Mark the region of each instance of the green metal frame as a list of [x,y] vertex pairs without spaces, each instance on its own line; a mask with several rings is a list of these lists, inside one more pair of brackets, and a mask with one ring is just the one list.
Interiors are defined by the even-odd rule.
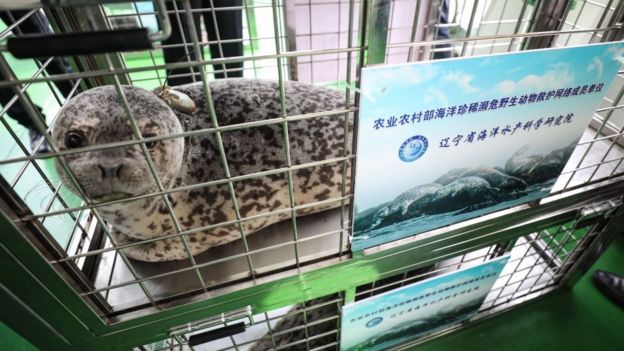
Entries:
[[366,54],[367,65],[382,64],[385,62],[389,23],[390,16],[391,2],[390,0],[373,0],[371,8],[369,21],[370,27],[376,29],[370,31],[368,38],[368,46]]
[[[343,257],[341,262],[325,267],[304,272],[294,272],[290,277],[261,284],[212,298],[183,305],[107,325],[94,311],[64,280],[58,273],[23,235],[23,223],[16,223],[3,214],[0,218],[0,228],[3,234],[0,238],[0,257],[4,265],[0,275],[2,282],[0,309],[12,312],[6,315],[6,324],[42,349],[123,349],[164,339],[172,327],[236,309],[249,304],[257,314],[346,290],[347,299],[352,301],[355,287],[494,244],[514,239],[520,236],[578,218],[579,212],[588,206],[608,200],[619,200],[624,190],[624,179],[599,188],[560,198],[537,207],[521,206],[499,214],[493,218],[390,249],[351,259]],[[579,265],[586,265],[597,258],[598,248],[603,248],[624,218],[624,210],[614,213],[606,209],[595,216],[609,215],[613,224],[607,226],[600,242],[593,244],[592,250]]]

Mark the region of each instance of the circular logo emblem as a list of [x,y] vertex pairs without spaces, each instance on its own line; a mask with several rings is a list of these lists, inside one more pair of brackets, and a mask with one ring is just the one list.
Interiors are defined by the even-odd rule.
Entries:
[[420,135],[416,135],[411,137],[404,142],[401,146],[399,150],[399,158],[405,162],[411,162],[416,160],[422,156],[426,151],[428,147],[428,141],[425,137]]
[[366,327],[369,328],[374,327],[380,324],[383,320],[383,318],[381,317],[377,317],[373,319],[372,319],[366,323]]

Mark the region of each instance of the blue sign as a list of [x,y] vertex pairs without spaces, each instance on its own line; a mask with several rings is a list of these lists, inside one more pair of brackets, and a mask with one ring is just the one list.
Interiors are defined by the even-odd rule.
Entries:
[[425,280],[344,306],[341,321],[341,351],[370,351],[385,350],[420,337],[426,334],[455,325],[470,318],[475,315],[508,261],[510,256],[504,256],[476,266]]
[[543,198],[550,193],[585,129],[624,61],[624,43],[617,42],[577,47],[537,50],[507,54],[462,58],[363,68],[362,75],[354,203],[352,249],[356,251],[393,241]]

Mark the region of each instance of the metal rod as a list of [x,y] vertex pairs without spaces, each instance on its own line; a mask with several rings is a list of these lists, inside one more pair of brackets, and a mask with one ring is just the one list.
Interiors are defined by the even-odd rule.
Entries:
[[[275,42],[276,53],[278,56],[276,57],[278,70],[278,78],[280,105],[280,109],[282,121],[282,127],[284,150],[287,168],[287,177],[292,228],[293,241],[297,242],[298,238],[297,224],[296,217],[296,207],[294,191],[294,183],[292,173],[292,164],[288,128],[285,91],[284,79],[283,74],[282,59],[280,55],[281,51],[281,44],[278,35],[280,33],[278,24],[279,18],[277,8],[277,0],[272,0],[274,30],[276,35]],[[295,243],[294,249],[297,268],[300,264],[299,253],[299,246]]]
[[[0,160],[0,165],[26,161],[36,159],[42,159],[96,151],[136,145],[142,143],[154,142],[178,138],[182,138],[205,135],[212,133],[236,130],[283,123],[283,117],[269,119],[214,127],[179,133],[174,133],[156,137],[144,138],[143,141],[133,140],[114,142],[61,151],[30,155],[31,156],[18,157],[6,160]],[[298,115],[294,115],[286,117],[289,122],[342,114],[356,111],[356,107],[355,108],[343,109],[328,111]]]
[[[217,45],[220,57],[225,57],[224,53],[223,52],[222,44],[218,27],[218,24],[216,15],[215,11],[211,11],[211,15],[213,20],[214,31],[216,36]],[[227,71],[225,64],[223,62],[222,66],[224,77],[224,78],[228,78]],[[213,0],[209,0],[210,8],[215,9]]]
[[[39,9],[33,9],[29,11],[23,16],[18,20],[15,20],[13,24],[8,25],[5,29],[0,32],[0,40],[4,40],[13,30],[20,27],[17,27],[21,24],[31,16],[35,13],[39,11]],[[10,13],[8,14],[12,17]]]
[[[334,235],[339,233],[339,231],[335,230],[300,239],[296,242],[292,242],[292,241],[280,243],[272,246],[253,250],[244,253],[236,254],[223,258],[201,263],[191,267],[186,267],[171,271],[128,281],[82,293],[82,295],[89,295],[107,290],[110,290],[139,283],[142,283],[148,280],[158,279],[193,270],[245,257],[247,257],[252,254],[256,254],[282,248],[293,244],[297,244],[309,241],[313,241],[325,236]],[[91,256],[90,252],[72,257],[72,259],[79,257]],[[111,250],[101,249],[97,252],[107,251]],[[66,258],[62,260],[57,260],[60,262],[67,260]],[[120,245],[123,249],[125,247]]]
[[[501,10],[501,19],[503,15],[504,14],[508,4],[508,0],[505,0],[504,4]],[[498,34],[500,33],[501,23],[501,21],[500,21],[496,24],[496,28],[495,33]],[[496,40],[495,40],[491,43],[493,44],[490,50],[490,54],[492,54],[495,47]],[[482,17],[481,23],[483,26],[484,22]]]
[[[179,31],[182,41],[181,45],[184,49],[185,53],[184,59],[189,63],[196,61],[191,59],[191,53],[200,61],[203,57],[203,52],[200,48],[195,48],[191,51],[189,51],[189,45],[193,45],[193,43],[189,44],[187,42],[185,31],[182,25],[182,21],[180,16],[180,12],[177,6],[178,1],[172,1],[171,3],[174,9]],[[196,75],[195,71],[191,65],[190,69],[192,82],[196,82]],[[194,17],[190,16],[193,23],[193,31],[195,26],[194,21]],[[164,66],[171,66],[171,64],[167,64],[169,65]],[[187,21],[187,25],[190,26]],[[189,15],[186,19],[188,20]],[[174,70],[172,69],[170,72]]]
[[[414,18],[413,18],[411,31],[410,38],[410,42],[415,42],[419,24],[420,13],[421,7],[421,0],[417,0],[415,4]],[[410,47],[409,46],[407,62],[412,62],[414,59],[413,53],[414,47]]]
[[[248,3],[248,0],[243,0],[244,9],[245,13],[245,17],[247,22],[247,28],[249,40],[250,48],[252,56],[255,56],[255,51],[253,42],[252,35],[251,27],[249,17],[249,9],[251,8]],[[257,71],[256,62],[254,59],[252,62],[253,66],[254,78],[257,78]]]
[[156,14],[157,19],[160,29],[157,33],[151,33],[149,36],[151,41],[159,41],[166,40],[171,34],[172,29],[171,24],[167,15],[166,12],[165,0],[154,0],[154,3],[157,9]]
[[[233,183],[230,179],[231,175],[223,143],[221,132],[217,130],[215,136],[217,142],[221,164],[225,173],[225,177],[236,217],[236,220],[243,244],[245,253],[249,252],[248,244],[245,235],[245,230],[242,224],[240,212],[234,188]],[[218,128],[219,126],[210,90],[208,83],[204,66],[199,66],[200,75],[207,106],[212,127]],[[187,19],[193,44],[196,51],[199,51],[199,44],[195,27],[190,10],[190,2],[187,0],[183,2],[184,7],[187,12]],[[255,273],[250,255],[246,255],[250,276],[255,279]]]
[[[145,28],[145,26],[142,19],[142,15],[139,12],[136,2],[132,2],[132,5],[138,19],[139,23],[141,27]],[[148,50],[149,55],[152,62],[153,66],[157,66],[153,52],[153,50]],[[160,76],[159,70],[155,70],[159,84],[159,85],[163,86],[163,81]],[[113,26],[110,22],[110,18],[109,20],[109,25]],[[133,83],[135,82],[133,79]]]
[[[118,77],[113,75],[114,81],[115,89],[125,113],[134,137],[140,141],[142,141],[142,135],[137,123],[131,111],[130,107]],[[165,189],[148,150],[144,142],[139,145],[146,161],[150,172],[155,182],[159,192],[163,192]],[[168,196],[162,195],[161,197],[166,207],[176,231],[178,233],[182,233],[182,228],[178,218],[176,215]],[[187,237],[181,234],[180,238],[191,265],[195,266],[195,261],[191,252]],[[196,269],[196,273],[203,289],[206,293],[207,290],[205,282],[200,271]],[[113,67],[112,62],[109,55],[106,55],[107,60],[110,67]]]
[[[472,32],[474,25],[474,20],[476,16],[476,12],[478,8],[479,2],[479,0],[475,0],[472,6],[471,16],[469,22],[469,23],[466,34],[466,38],[470,37],[471,34],[472,36]],[[468,41],[464,41],[460,55],[463,57],[466,53]]]
[[[24,108],[37,130],[49,144],[53,151],[57,150],[51,138],[46,132],[46,126],[38,115],[37,111],[28,97],[16,85],[12,87],[21,101]],[[62,156],[58,158],[59,163],[69,179],[80,194],[83,199],[88,199],[82,187]],[[4,58],[0,54],[0,69],[4,74],[4,76],[10,81],[16,78]],[[114,242],[114,239],[108,230],[104,221],[96,209],[93,209],[93,213],[104,229],[110,240]],[[139,284],[149,301],[155,306],[155,303],[151,295],[143,284]],[[138,276],[123,253],[120,253],[125,262],[134,276]]]
[[[339,248],[339,255],[342,255],[343,245],[345,234],[348,235],[346,231],[346,217],[349,215],[345,213],[346,200],[342,200],[340,206],[340,226],[341,230],[338,244]],[[349,156],[349,129],[350,113],[345,113],[344,117],[343,132],[344,130],[343,151],[343,158]],[[347,41],[347,47],[352,47],[353,43],[353,34],[354,0],[349,0],[349,16],[348,23],[349,31]],[[342,174],[341,194],[343,198],[347,195],[347,173],[351,175],[348,166],[348,160],[343,161]],[[346,74],[346,85],[351,86],[352,52],[347,53]],[[351,102],[350,99],[351,95],[349,90],[345,90],[345,108],[348,108]],[[353,189],[351,182],[348,186]]]
[[[159,65],[155,67],[141,67],[122,69],[117,68],[113,70],[101,70],[78,73],[62,74],[50,76],[45,79],[24,79],[5,82],[0,82],[0,88],[3,87],[32,82],[45,82],[49,80],[55,81],[62,80],[82,78],[89,78],[105,76],[110,76],[118,74],[150,71],[155,69],[178,68],[184,68],[234,62],[240,61],[274,59],[278,57],[288,57],[333,54],[340,52],[363,51],[368,47],[357,47],[355,48],[327,49],[313,50],[302,50],[295,52],[283,52],[278,55],[272,54],[254,56],[230,58],[225,58],[195,61],[191,63],[178,63],[163,65]],[[548,36],[554,34],[602,32],[614,29],[620,29],[624,24],[611,27],[584,30],[552,31],[525,33],[521,33],[510,35],[500,35],[453,39],[436,41],[425,41],[413,43],[391,44],[386,45],[389,48],[419,46],[460,43],[470,41],[480,41],[496,39]]]
[[[275,169],[251,174],[247,175],[235,176],[228,179],[222,179],[184,186],[177,187],[163,191],[159,191],[143,195],[134,196],[129,198],[103,202],[95,204],[89,204],[78,207],[70,208],[65,209],[43,214],[34,214],[23,217],[21,221],[26,221],[43,217],[88,209],[94,209],[114,204],[134,201],[173,193],[193,190],[215,185],[220,185],[242,180],[257,178],[263,176],[288,172],[287,166],[283,168]],[[346,158],[338,158],[319,161],[298,165],[294,165],[289,169],[296,170],[314,166],[335,163],[349,159],[351,159],[355,156],[350,156]],[[329,200],[338,200],[338,198]],[[277,210],[276,213],[283,210]]]

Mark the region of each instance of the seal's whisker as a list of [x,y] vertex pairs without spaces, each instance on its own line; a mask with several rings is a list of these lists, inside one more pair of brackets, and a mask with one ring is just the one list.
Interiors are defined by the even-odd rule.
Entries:
[[44,194],[51,194],[52,191],[49,184],[42,180],[40,180],[34,185],[24,194],[23,199],[26,200],[30,197],[39,194],[39,195]]

